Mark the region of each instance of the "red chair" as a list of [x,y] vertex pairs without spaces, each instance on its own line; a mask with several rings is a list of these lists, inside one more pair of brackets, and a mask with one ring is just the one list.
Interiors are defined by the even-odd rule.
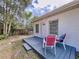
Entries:
[[43,44],[44,49],[45,47],[45,55],[46,53],[46,47],[49,47],[54,48],[55,56],[56,54],[56,35],[49,35],[44,39]]

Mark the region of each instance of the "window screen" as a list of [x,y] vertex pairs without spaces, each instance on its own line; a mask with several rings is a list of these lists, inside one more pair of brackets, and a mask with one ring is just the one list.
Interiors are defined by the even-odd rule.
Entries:
[[51,21],[49,22],[50,30],[50,34],[58,34],[58,20],[54,20],[56,21]]

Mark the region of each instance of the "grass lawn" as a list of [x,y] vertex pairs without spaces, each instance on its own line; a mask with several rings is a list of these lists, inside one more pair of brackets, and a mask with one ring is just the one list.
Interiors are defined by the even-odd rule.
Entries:
[[[18,36],[19,37],[11,37],[10,39],[1,41],[0,46],[1,47],[2,47],[0,50],[0,59],[42,59],[37,55],[39,54],[37,54],[33,51],[32,50],[28,51],[27,51],[24,49],[22,43],[23,45],[22,39],[21,41],[22,38]],[[13,42],[13,40],[14,40],[14,41]]]
[[77,59],[79,59],[79,53],[78,51],[76,58]]

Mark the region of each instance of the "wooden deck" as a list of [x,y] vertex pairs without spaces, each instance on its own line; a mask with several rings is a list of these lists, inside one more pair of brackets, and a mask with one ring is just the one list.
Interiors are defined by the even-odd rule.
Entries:
[[65,51],[63,47],[62,44],[57,44],[56,49],[56,57],[54,54],[54,50],[52,48],[52,50],[49,48],[46,49],[47,53],[46,51],[47,54],[45,56],[44,48],[42,47],[43,43],[43,39],[38,37],[31,37],[23,40],[27,43],[25,44],[27,44],[33,49],[40,55],[44,58],[42,59],[75,59],[75,54],[76,56],[75,52],[76,54],[76,49],[70,46],[66,45],[66,49]]

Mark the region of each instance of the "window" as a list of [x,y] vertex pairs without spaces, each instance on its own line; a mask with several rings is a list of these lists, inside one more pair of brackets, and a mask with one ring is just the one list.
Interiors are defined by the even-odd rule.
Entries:
[[36,24],[36,33],[39,33],[39,24]]
[[54,20],[56,21],[51,21],[49,22],[50,30],[50,34],[58,34],[58,20]]

